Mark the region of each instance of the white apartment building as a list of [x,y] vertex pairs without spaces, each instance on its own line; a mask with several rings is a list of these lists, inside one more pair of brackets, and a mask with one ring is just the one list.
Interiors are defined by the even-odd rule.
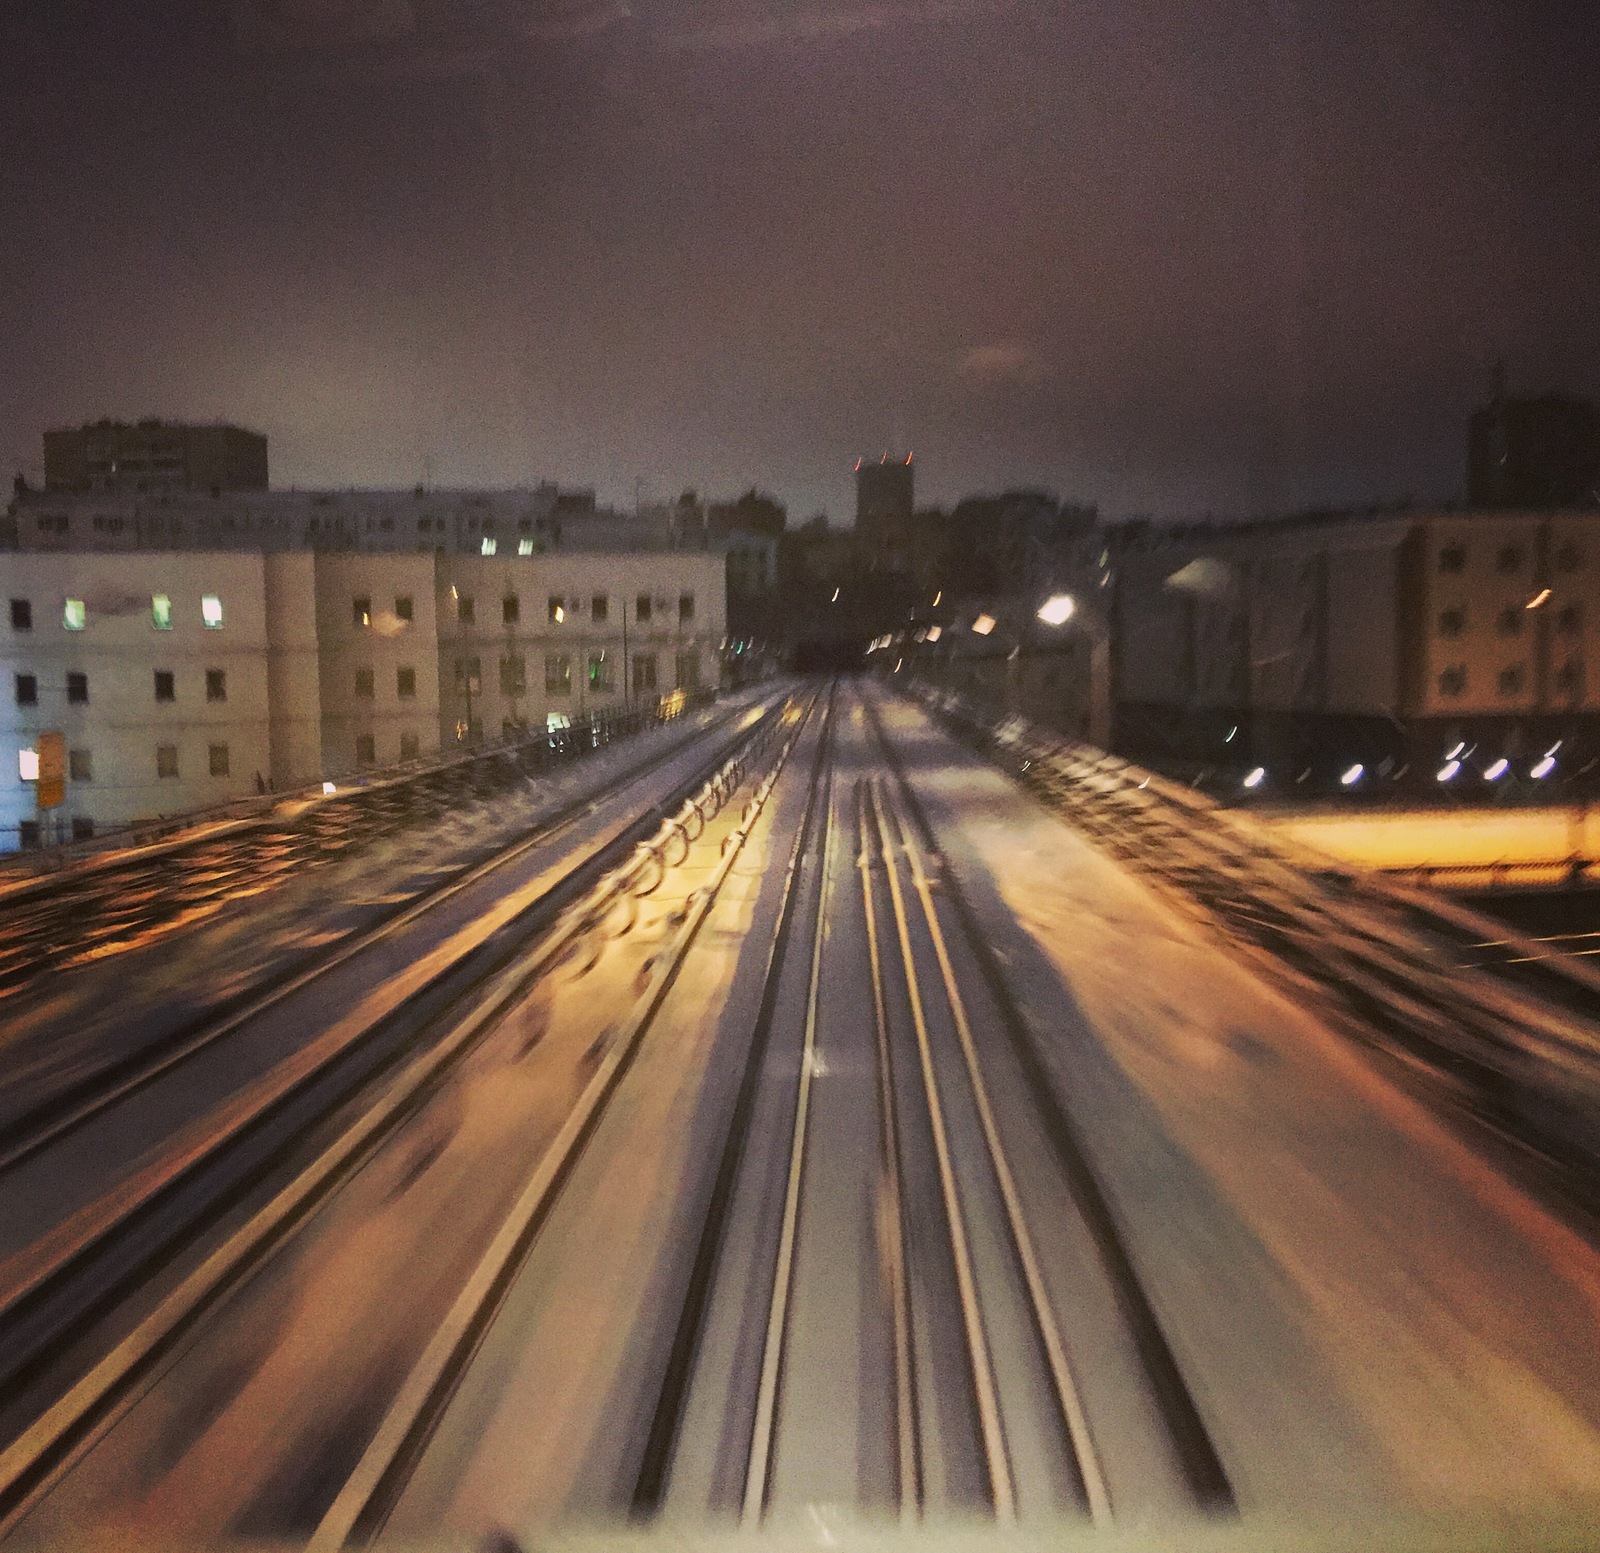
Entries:
[[[537,555],[279,551],[65,551],[0,553],[0,587],[8,612],[0,626],[0,850],[220,804],[270,787],[280,790],[431,754],[471,737],[491,738],[607,707],[654,703],[660,696],[716,683],[726,616],[725,558],[720,554],[661,552]],[[64,804],[46,814],[37,810],[36,761],[42,734],[63,734],[69,765]]]

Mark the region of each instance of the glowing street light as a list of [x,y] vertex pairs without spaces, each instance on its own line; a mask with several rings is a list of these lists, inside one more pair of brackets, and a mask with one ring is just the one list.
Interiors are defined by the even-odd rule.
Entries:
[[1528,610],[1537,609],[1550,599],[1552,591],[1549,587],[1544,587],[1523,606]]
[[926,640],[931,643],[939,641],[942,634],[942,628],[936,624],[928,627],[926,634]]
[[986,636],[994,631],[997,622],[994,618],[986,613],[981,613],[974,619],[971,628],[975,635]]
[[1342,773],[1340,779],[1342,785],[1349,787],[1359,782],[1364,773],[1364,766],[1360,763],[1354,763]]
[[1440,769],[1435,779],[1441,783],[1446,783],[1452,780],[1461,768],[1461,762],[1457,759],[1451,758]]
[[1491,764],[1484,772],[1485,779],[1491,781],[1497,781],[1506,774],[1509,768],[1509,763],[1507,759],[1501,757]]
[[1550,774],[1554,770],[1556,762],[1552,756],[1547,754],[1531,768],[1530,775],[1536,779],[1542,779]]
[[1242,785],[1248,789],[1255,789],[1264,781],[1266,774],[1264,767],[1257,766],[1250,771],[1243,777]]
[[1047,599],[1037,611],[1037,619],[1050,626],[1060,626],[1073,616],[1076,607],[1075,601],[1070,595],[1058,594]]

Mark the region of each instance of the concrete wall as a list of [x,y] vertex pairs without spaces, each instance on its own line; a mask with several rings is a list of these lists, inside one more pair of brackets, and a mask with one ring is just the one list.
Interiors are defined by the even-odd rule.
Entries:
[[275,789],[289,789],[312,782],[322,775],[321,709],[315,585],[315,557],[308,553],[268,554],[264,559],[264,579],[268,628],[268,687],[270,754],[270,779]]

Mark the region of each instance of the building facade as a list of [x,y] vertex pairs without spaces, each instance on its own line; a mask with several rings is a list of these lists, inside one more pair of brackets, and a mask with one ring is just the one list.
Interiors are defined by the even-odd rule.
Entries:
[[911,523],[914,512],[914,469],[911,455],[891,460],[886,453],[876,463],[858,458],[855,467],[857,494],[855,524],[857,536],[867,543],[876,544],[893,544]]
[[[725,558],[719,553],[658,551],[512,555],[264,550],[99,551],[75,549],[15,550],[0,559],[8,612],[0,628],[0,849],[86,835],[145,819],[211,807],[270,788],[281,790],[429,755],[470,739],[499,737],[603,708],[636,705],[718,682],[726,618]],[[67,752],[64,803],[39,810],[38,759],[49,734],[60,734]]]
[[268,485],[268,450],[266,437],[231,425],[195,425],[147,419],[132,423],[107,420],[44,432],[45,488],[58,492],[151,492],[184,489],[210,491],[266,490]]

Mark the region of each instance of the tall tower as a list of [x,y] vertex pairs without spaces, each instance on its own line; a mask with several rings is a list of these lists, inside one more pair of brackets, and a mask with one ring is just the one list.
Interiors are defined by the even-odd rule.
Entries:
[[912,518],[914,507],[914,476],[912,455],[892,459],[885,452],[876,464],[859,458],[855,465],[857,496],[855,527],[859,538],[876,544],[904,537]]

